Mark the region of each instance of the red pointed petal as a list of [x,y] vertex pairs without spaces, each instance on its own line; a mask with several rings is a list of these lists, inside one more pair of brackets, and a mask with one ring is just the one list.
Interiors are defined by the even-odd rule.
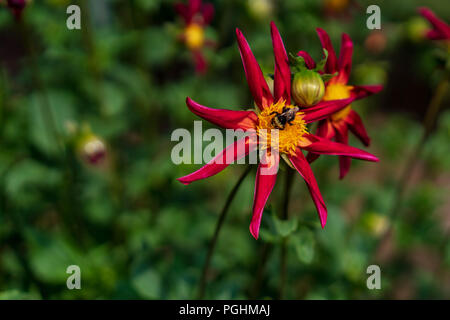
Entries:
[[251,223],[249,228],[250,232],[255,239],[258,239],[261,220],[263,211],[266,203],[269,196],[272,191],[276,181],[277,174],[265,174],[264,171],[267,170],[271,172],[275,165],[278,167],[278,163],[279,159],[274,158],[279,156],[277,154],[272,156],[272,161],[266,161],[266,163],[260,163],[257,171],[255,185],[254,197]]
[[325,139],[330,140],[334,137],[335,133],[335,131],[330,121],[326,120],[322,120],[319,124],[318,129],[316,135]]
[[351,165],[351,158],[346,156],[339,156],[339,166],[340,170],[339,179],[343,179],[347,174],[349,172]]
[[367,133],[362,121],[359,115],[353,110],[352,109],[344,120],[348,124],[348,128],[352,131],[353,134],[358,137],[365,146],[369,146],[370,144],[370,138]]
[[310,166],[306,160],[301,150],[297,148],[297,152],[295,156],[290,156],[289,158],[291,162],[296,169],[304,179],[306,183],[311,195],[317,209],[322,228],[325,226],[327,219],[327,209],[326,207],[315,178]]
[[282,39],[276,26],[272,20],[271,25],[271,32],[275,61],[274,84],[274,97],[276,102],[280,99],[284,99],[288,105],[291,101],[291,74],[289,66],[288,58]]
[[338,78],[336,81],[340,83],[347,83],[350,75],[352,65],[353,43],[349,36],[345,32],[342,36],[341,46],[339,60],[339,73]]
[[174,5],[175,9],[180,16],[183,17],[184,20],[187,25],[190,21],[190,16],[188,7],[185,4],[181,3],[177,3]]
[[184,19],[186,24],[190,24],[191,23],[194,16],[199,12],[201,5],[201,0],[189,0],[187,5],[180,3],[175,4],[175,8],[179,15],[180,14]]
[[434,29],[435,30],[430,30],[427,35],[427,37],[433,40],[441,40],[450,39],[450,26],[442,20],[437,17],[434,13],[434,12],[429,9],[425,7],[421,7],[420,9],[419,7],[419,13],[424,17],[433,25]]
[[296,54],[299,56],[303,57],[303,58],[305,61],[306,65],[308,69],[314,69],[316,66],[316,64],[312,57],[305,51],[300,51]]
[[254,129],[258,118],[256,114],[252,111],[238,111],[223,109],[214,109],[206,107],[197,103],[188,97],[186,100],[186,104],[191,111],[198,116],[212,123],[224,128],[229,129],[240,129],[247,130]]
[[195,64],[195,68],[196,72],[200,74],[204,74],[206,72],[207,68],[207,63],[202,53],[201,52],[196,50],[192,52],[194,57]]
[[[336,141],[344,145],[348,145],[348,130],[346,125],[344,121],[342,124],[335,126],[336,130]],[[343,179],[346,175],[350,169],[351,163],[351,158],[346,156],[339,156],[339,162],[340,174],[339,179]]]
[[448,39],[443,33],[435,29],[431,29],[426,32],[426,38],[430,39],[431,40],[444,40]]
[[191,15],[193,16],[200,11],[202,3],[202,0],[189,0],[189,4],[188,4]]
[[340,110],[344,108],[350,104],[354,101],[356,96],[351,97],[346,99],[323,101],[319,103],[313,107],[307,108],[301,110],[304,114],[303,119],[308,123],[318,121],[327,118],[331,115]]
[[208,163],[198,170],[190,174],[183,177],[178,178],[177,180],[186,185],[198,180],[204,179],[214,175],[222,171],[233,162],[245,156],[256,149],[257,145],[255,137],[246,137],[235,142],[230,145]]
[[269,88],[266,82],[262,72],[249,46],[247,41],[240,30],[236,28],[237,39],[239,47],[240,53],[244,68],[246,76],[247,81],[255,102],[261,110],[273,102],[273,98]]
[[211,20],[212,21],[214,14],[214,7],[212,4],[208,3],[209,4],[204,4],[202,7],[202,13],[205,26],[206,25],[210,24]]
[[359,86],[353,86],[352,90],[351,91],[351,96],[353,96],[356,100],[361,99],[379,92],[383,89],[383,85],[361,85]]
[[308,153],[306,157],[307,161],[311,164],[312,163],[319,158],[320,155],[318,154],[313,153],[309,152]]
[[330,39],[328,35],[323,29],[319,28],[316,28],[317,32],[323,48],[327,50],[328,52],[328,58],[324,69],[325,73],[334,73],[338,70],[338,66],[336,54],[333,47]]
[[[325,139],[330,140],[335,136],[335,130],[330,121],[326,119],[327,120],[322,120],[319,122],[317,130],[316,135]],[[319,156],[319,154],[317,154],[309,152],[306,158],[307,158],[308,162],[311,163],[316,160]]]
[[360,159],[368,161],[377,162],[380,160],[377,157],[369,153],[357,148],[347,145],[341,143],[333,142],[317,136],[310,134],[306,135],[311,144],[306,146],[302,146],[302,149],[315,153],[321,154],[336,155],[348,156],[356,159]]

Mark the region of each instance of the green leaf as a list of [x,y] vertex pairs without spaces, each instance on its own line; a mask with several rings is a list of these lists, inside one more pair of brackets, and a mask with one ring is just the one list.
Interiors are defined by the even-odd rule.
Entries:
[[157,65],[161,65],[165,63],[168,59],[172,58],[175,46],[174,40],[165,28],[149,28],[143,35],[142,41],[142,45],[143,49],[142,55],[145,60],[148,64],[153,66]]
[[39,295],[32,293],[23,292],[18,290],[10,290],[6,291],[0,292],[0,300],[35,300],[40,298]]
[[120,89],[120,87],[112,83],[105,83],[102,89],[103,89],[104,104],[101,111],[106,116],[113,116],[117,115],[123,111],[125,107],[126,103],[126,98],[124,94]]
[[143,297],[149,299],[154,299],[160,297],[161,285],[161,280],[159,275],[153,270],[149,269],[141,272],[135,275],[132,280],[132,285],[135,290]]
[[29,256],[30,265],[34,273],[38,279],[44,282],[65,286],[68,275],[66,272],[68,266],[73,265],[79,265],[83,271],[82,257],[79,253],[71,244],[62,238],[44,235],[36,232],[31,231],[27,233],[27,240],[34,243],[33,247]]
[[272,232],[269,230],[262,228],[260,228],[260,235],[261,239],[265,242],[272,243],[279,243],[280,241],[280,237],[276,234]]
[[35,197],[40,193],[36,192],[40,189],[45,189],[53,187],[59,184],[62,178],[61,172],[43,165],[30,159],[26,159],[11,167],[7,173],[5,180],[6,194],[22,206],[28,205],[37,198]]
[[32,95],[29,101],[28,118],[30,128],[29,133],[29,137],[33,144],[43,152],[49,155],[55,155],[59,150],[57,136],[64,136],[65,126],[69,123],[76,121],[73,95],[64,92],[56,91],[51,91],[47,93],[36,93]]
[[275,228],[276,231],[279,236],[283,237],[287,237],[291,234],[297,230],[298,223],[297,219],[284,220],[280,220],[279,218],[274,215],[273,216],[273,220]]
[[314,251],[315,241],[313,232],[305,228],[301,228],[294,236],[290,238],[295,248],[296,253],[299,260],[304,263],[309,264],[313,259],[314,255]]

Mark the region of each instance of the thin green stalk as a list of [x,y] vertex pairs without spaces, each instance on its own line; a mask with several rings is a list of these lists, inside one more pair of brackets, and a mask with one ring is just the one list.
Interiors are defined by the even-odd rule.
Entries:
[[55,118],[51,107],[51,103],[46,85],[42,79],[40,74],[35,45],[30,36],[32,30],[23,19],[18,23],[24,45],[27,51],[29,66],[32,76],[33,86],[39,90],[40,101],[39,106],[46,128],[51,139],[55,141],[58,151],[59,159],[64,167],[65,186],[64,191],[64,199],[65,205],[63,204],[61,217],[66,228],[72,233],[74,238],[80,243],[84,243],[85,237],[82,236],[79,217],[78,213],[73,211],[78,207],[73,202],[75,193],[74,178],[74,172],[72,163],[72,159],[68,150],[64,139],[58,128],[58,124]]
[[[6,115],[7,111],[6,110],[6,102],[5,104],[6,98],[6,92],[7,88],[6,83],[6,73],[4,68],[0,63],[0,139],[4,137],[2,136]],[[2,141],[0,140],[0,144]]]
[[261,288],[263,279],[264,279],[264,274],[266,267],[267,262],[273,247],[272,244],[268,243],[264,243],[260,254],[260,258],[258,262],[257,269],[255,275],[253,284],[250,289],[249,294],[249,298],[252,299],[256,299]]
[[28,28],[24,21],[19,21],[18,23],[23,42],[28,54],[28,58],[29,66],[31,71],[33,84],[40,92],[39,96],[42,100],[40,104],[41,112],[46,125],[46,127],[49,131],[49,136],[56,141],[57,145],[61,152],[65,152],[64,143],[57,126],[57,123],[55,119],[52,111],[50,107],[50,100],[48,96],[47,89],[40,75],[37,59],[36,50],[32,41],[31,42],[29,31],[30,33],[31,28]]
[[[104,73],[99,64],[99,53],[96,45],[95,32],[92,22],[91,10],[88,0],[81,0],[80,4],[84,16],[83,20],[82,37],[83,44],[87,53],[87,60],[89,75],[95,84],[95,89],[93,92],[93,98],[101,114],[107,107],[107,103],[105,99],[105,87],[103,81]],[[118,209],[116,216],[118,219],[120,211],[124,209],[127,205],[123,190],[124,189],[122,175],[122,160],[119,154],[113,156],[110,149],[110,152],[109,158],[111,162],[111,167],[108,171],[108,175],[109,187],[111,191],[113,203]],[[129,8],[128,4],[125,8]]]
[[213,254],[218,238],[219,234],[224,222],[229,208],[237,192],[245,178],[248,175],[252,168],[253,167],[249,165],[243,173],[231,191],[219,216],[213,236],[210,242],[205,262],[203,267],[202,272],[201,278],[199,284],[198,299],[203,299],[205,291],[207,277],[211,261]]
[[98,65],[98,55],[93,34],[92,33],[92,28],[90,10],[87,0],[82,0],[80,3],[84,17],[82,31],[82,37],[86,50],[88,54],[88,69],[95,83],[96,87],[94,91],[96,101],[98,106],[103,110],[105,109],[104,94],[104,87],[102,81],[102,73]]
[[24,219],[25,215],[20,212],[12,212],[5,189],[5,177],[10,169],[23,159],[19,157],[12,161],[4,171],[0,175],[0,211],[5,214],[5,217],[10,220],[13,227],[12,232],[4,240],[12,249],[14,253],[20,262],[21,266],[25,272],[26,276],[22,282],[25,291],[29,290],[30,286],[36,287],[43,299],[47,299],[46,288],[44,283],[37,277],[35,275],[29,262],[25,237],[26,231],[26,222]]
[[[285,293],[287,270],[287,245],[288,239],[284,238],[282,241],[280,255],[280,276],[279,299],[283,299]],[[285,189],[284,193],[284,197],[282,205],[281,219],[286,220],[289,218],[289,213],[288,213],[290,196],[292,187],[293,179],[294,176],[292,170],[287,167],[286,172]]]
[[390,233],[394,227],[394,223],[400,215],[401,211],[401,207],[404,199],[405,193],[411,178],[420,159],[425,143],[430,135],[442,104],[442,102],[448,90],[449,83],[447,78],[443,78],[438,85],[429,103],[423,124],[424,129],[421,137],[411,153],[405,165],[394,193],[394,198],[392,206],[388,213],[391,218],[391,226],[383,235],[380,239],[385,239]]

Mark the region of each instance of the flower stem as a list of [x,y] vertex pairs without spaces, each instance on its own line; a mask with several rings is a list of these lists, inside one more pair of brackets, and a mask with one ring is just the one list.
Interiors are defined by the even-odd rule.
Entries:
[[386,238],[391,233],[395,221],[401,213],[401,207],[405,193],[417,164],[419,160],[426,141],[430,135],[437,117],[448,88],[449,83],[447,77],[444,77],[438,85],[432,97],[428,106],[423,124],[423,132],[421,138],[415,146],[411,154],[406,163],[395,190],[394,201],[388,214],[391,218],[392,222],[390,227],[381,238],[382,239]]
[[231,191],[219,216],[215,229],[213,237],[210,242],[205,262],[202,271],[201,279],[200,279],[198,295],[198,299],[203,299],[205,291],[207,277],[212,257],[218,238],[220,231],[222,227],[229,208],[237,192],[246,176],[248,175],[252,168],[252,166],[248,166],[239,179]]
[[[284,238],[281,245],[280,260],[280,276],[279,299],[283,299],[285,292],[286,283],[287,265],[287,243],[288,239]],[[286,174],[285,187],[284,197],[283,199],[281,215],[281,219],[287,220],[289,216],[288,212],[290,196],[293,180],[294,175],[292,173],[290,168],[287,168]]]
[[256,270],[254,281],[250,289],[249,294],[249,298],[252,299],[256,299],[261,288],[261,285],[264,278],[264,274],[266,265],[270,254],[272,250],[273,246],[271,243],[264,243],[264,244],[261,250],[260,257],[257,267],[257,272]]
[[98,52],[97,51],[96,44],[93,33],[93,27],[91,21],[91,14],[89,5],[87,0],[82,0],[80,4],[82,8],[84,16],[84,25],[82,29],[82,39],[87,52],[87,58],[88,70],[96,86],[94,93],[96,102],[98,106],[102,112],[106,108],[104,100],[104,87],[102,81],[103,76],[99,64]]
[[28,26],[24,20],[17,22],[24,46],[28,55],[28,61],[34,87],[39,90],[39,97],[41,98],[40,109],[43,119],[48,130],[49,138],[54,140],[61,154],[65,152],[65,145],[58,129],[57,123],[50,105],[50,99],[48,95],[47,88],[40,75],[35,45],[30,38],[31,27]]
[[82,236],[81,221],[78,214],[73,211],[78,207],[74,203],[75,186],[74,185],[74,172],[72,163],[72,159],[69,153],[64,137],[60,131],[59,124],[55,116],[53,108],[51,106],[51,101],[46,83],[42,78],[40,72],[38,59],[37,46],[33,38],[30,36],[32,28],[28,25],[26,21],[20,20],[18,24],[24,46],[28,55],[27,59],[31,73],[33,85],[38,91],[39,103],[40,112],[46,128],[48,137],[54,141],[56,145],[58,160],[63,169],[64,175],[64,183],[61,212],[61,218],[65,226],[77,241],[79,244],[85,244],[85,237]]

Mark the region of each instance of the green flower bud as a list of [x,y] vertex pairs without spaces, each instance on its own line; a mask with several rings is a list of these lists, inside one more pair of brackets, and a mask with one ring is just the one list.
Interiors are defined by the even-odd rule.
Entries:
[[406,29],[407,35],[411,41],[416,42],[420,42],[426,39],[426,33],[430,28],[426,20],[420,17],[416,17],[411,19],[406,23]]
[[308,70],[306,69],[295,73],[292,83],[292,96],[297,105],[306,107],[314,105],[321,101],[324,95],[325,91],[325,87],[324,82],[320,74],[313,70]]

